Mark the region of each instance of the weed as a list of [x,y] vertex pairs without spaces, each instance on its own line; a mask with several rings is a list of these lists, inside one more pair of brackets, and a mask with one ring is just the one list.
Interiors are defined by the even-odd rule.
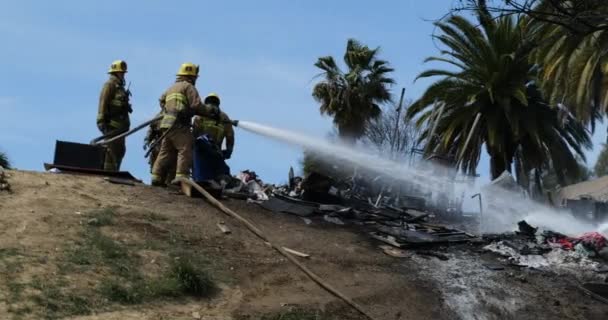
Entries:
[[149,297],[169,297],[176,298],[183,295],[181,286],[178,280],[173,277],[164,277],[162,278],[153,280],[148,283],[147,288]]
[[162,251],[167,250],[167,246],[165,242],[157,239],[146,239],[145,243],[142,247],[149,250]]
[[18,319],[22,316],[27,314],[31,314],[33,312],[32,308],[28,306],[24,306],[15,310],[12,310],[12,312],[16,317]]
[[0,248],[0,261],[3,262],[4,268],[6,273],[13,274],[21,271],[24,268],[21,261],[22,255],[17,248]]
[[8,280],[7,283],[8,292],[10,293],[12,300],[17,300],[21,298],[21,295],[26,286],[25,284],[16,282],[12,280]]
[[129,257],[128,252],[125,248],[118,243],[112,239],[102,234],[99,230],[94,229],[90,231],[88,236],[91,245],[98,249],[103,259],[110,260],[126,259]]
[[263,316],[259,319],[264,320],[330,320],[330,318],[324,317],[319,311],[313,312],[302,310],[291,310],[293,311],[283,312],[278,314],[268,315]]
[[88,222],[89,225],[99,227],[104,226],[113,225],[114,223],[115,212],[113,208],[105,208],[101,209],[92,211],[89,215],[91,217]]
[[71,315],[87,315],[91,313],[92,303],[85,297],[70,294],[65,297],[67,302],[67,307],[64,311]]
[[148,212],[144,214],[144,216],[147,220],[151,222],[158,221],[167,221],[168,219],[167,217],[157,213],[153,212]]
[[207,271],[196,267],[192,264],[191,259],[184,258],[174,260],[170,269],[162,276],[156,279],[144,279],[139,273],[135,273],[129,277],[124,276],[119,279],[114,279],[105,282],[100,286],[99,291],[104,297],[110,301],[125,304],[136,304],[147,300],[151,300],[163,297],[170,297],[175,298],[183,296],[204,297],[209,297],[217,292],[217,286]]
[[177,280],[177,282],[183,293],[189,295],[197,297],[208,297],[215,293],[217,289],[216,285],[207,271],[197,268],[192,264],[191,260],[184,257],[179,258],[181,259],[175,259],[172,266],[169,278]]
[[111,280],[103,283],[100,288],[100,293],[110,301],[119,303],[124,304],[137,304],[142,302],[146,295],[145,289],[137,284],[133,286],[127,286],[120,282],[115,280]]
[[129,253],[126,247],[118,242],[106,236],[98,228],[89,227],[86,231],[82,233],[84,240],[68,250],[66,254],[66,259],[64,265],[61,269],[64,271],[75,271],[74,266],[79,266],[85,269],[92,266],[100,266],[105,265],[110,267],[117,273],[126,276],[132,274],[135,268],[133,258]]
[[91,313],[93,303],[86,296],[73,293],[63,293],[61,285],[58,283],[51,283],[50,285],[42,287],[40,294],[32,296],[32,300],[42,308],[47,318],[58,318],[66,316],[81,315],[87,315]]
[[20,255],[20,253],[18,249],[14,248],[0,248],[0,259],[2,259],[6,258]]
[[46,286],[42,288],[40,295],[36,295],[32,297],[35,303],[42,307],[49,312],[54,313],[58,312],[60,309],[60,302],[62,295],[60,289],[54,286]]
[[35,289],[42,291],[44,289],[45,285],[45,281],[40,277],[36,275],[37,276],[33,276],[31,283],[30,281],[30,286]]
[[122,276],[129,278],[134,277],[138,279],[139,275],[136,271],[137,266],[134,257],[130,255],[128,249],[123,245],[107,236],[103,235],[101,231],[95,228],[89,228],[84,234],[85,240],[83,245],[77,247],[68,254],[68,260],[74,264],[83,266],[96,265],[106,265],[113,269],[114,272]]
[[67,259],[70,263],[81,266],[86,265],[91,265],[95,262],[96,258],[95,256],[95,252],[90,249],[92,248],[85,246],[77,246],[73,249],[67,253]]
[[217,287],[208,272],[194,267],[189,259],[180,259],[175,261],[167,273],[157,279],[147,280],[142,277],[133,277],[130,279],[123,278],[121,282],[114,280],[108,281],[103,283],[100,288],[101,294],[109,300],[123,304],[135,304],[143,302],[145,300],[150,300],[162,297],[171,297],[175,298],[183,296],[206,297],[210,297],[217,291]]
[[[169,241],[153,241],[137,246],[128,246],[105,235],[100,227],[114,225],[116,216],[113,208],[108,208],[89,212],[90,221],[81,234],[82,238],[71,246],[65,253],[58,277],[49,281],[40,277],[34,277],[28,286],[36,290],[31,299],[48,319],[76,315],[89,314],[97,307],[106,307],[113,304],[132,305],[165,297],[176,298],[187,296],[200,297],[210,297],[218,290],[217,286],[207,270],[201,266],[209,267],[210,263],[180,244],[184,243],[176,233],[170,232]],[[171,258],[171,264],[164,269],[158,278],[152,279],[145,277],[140,270],[141,262],[137,255],[129,250],[145,248],[143,247],[153,247],[158,251],[168,251]],[[97,271],[98,267],[112,270],[112,276],[103,278],[95,291],[86,291],[79,296],[67,291],[68,283],[62,282],[66,280],[69,273],[86,271]],[[145,214],[148,220],[167,220],[161,215],[150,212]],[[17,255],[16,251],[0,251],[0,258],[4,255]]]

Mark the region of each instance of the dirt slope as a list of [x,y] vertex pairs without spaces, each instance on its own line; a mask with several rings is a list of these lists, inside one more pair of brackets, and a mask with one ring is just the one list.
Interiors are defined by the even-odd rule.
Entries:
[[[114,185],[95,177],[12,171],[10,180],[14,193],[0,193],[0,319],[237,319],[361,319],[350,308],[317,286],[292,265],[240,225],[203,201],[178,195],[171,191],[143,186]],[[244,201],[226,200],[226,205],[254,222],[276,242],[293,249],[311,254],[311,258],[301,261],[335,287],[353,298],[378,319],[606,319],[607,306],[583,296],[556,277],[526,273],[526,281],[515,281],[510,273],[485,272],[481,262],[484,258],[471,248],[448,250],[449,262],[414,255],[405,259],[389,258],[367,237],[347,228],[342,228],[315,220],[310,226],[297,217],[271,213]],[[190,257],[211,276],[219,289],[211,297],[169,294],[138,296],[137,288],[146,287],[141,292],[165,292],[152,290],[183,255]],[[299,309],[307,310],[320,316],[281,318],[280,314]],[[223,220],[233,233],[224,236],[215,225]]]
[[[0,294],[0,318],[34,319],[49,313],[49,303],[35,303],[45,291],[35,284],[41,280],[51,282],[61,279],[59,287],[63,297],[73,293],[86,297],[117,271],[97,266],[67,272],[71,252],[82,240],[97,209],[112,208],[116,215],[112,224],[100,227],[101,233],[131,250],[140,263],[143,274],[152,277],[161,273],[168,258],[167,251],[174,247],[190,250],[206,260],[221,289],[220,293],[211,299],[184,298],[152,301],[131,305],[98,301],[87,303],[83,310],[76,309],[73,313],[92,313],[77,319],[189,319],[199,315],[204,319],[236,319],[248,316],[252,319],[297,307],[326,311],[326,315],[341,319],[357,318],[356,313],[312,282],[293,266],[241,226],[201,200],[188,198],[167,190],[141,186],[114,185],[95,177],[12,171],[10,180],[14,194],[0,193],[0,285],[7,289]],[[232,200],[225,204],[257,223],[273,239],[285,246],[313,255],[304,263],[322,277],[366,307],[380,319],[427,319],[450,318],[450,312],[442,307],[441,298],[428,282],[420,280],[411,272],[402,272],[401,261],[385,256],[366,239],[350,231],[314,223],[309,227],[299,218],[274,214],[244,202]],[[215,225],[224,220],[233,233],[223,235]],[[52,317],[70,317],[64,313],[56,312]]]

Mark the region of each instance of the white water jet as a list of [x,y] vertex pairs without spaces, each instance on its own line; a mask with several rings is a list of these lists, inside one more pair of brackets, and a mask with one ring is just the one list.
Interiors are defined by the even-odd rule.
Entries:
[[453,170],[434,164],[427,164],[428,170],[422,170],[381,157],[342,143],[332,142],[287,130],[275,128],[247,121],[240,121],[238,127],[251,132],[312,151],[329,159],[337,159],[354,165],[372,172],[379,173],[405,184],[414,184],[423,192],[441,193],[445,191],[447,186],[453,185],[456,195],[463,191],[468,197],[481,192],[483,201],[482,226],[482,232],[505,232],[517,229],[517,221],[525,220],[532,225],[545,229],[563,233],[570,236],[577,236],[585,232],[598,231],[608,233],[608,222],[602,227],[581,221],[565,211],[552,208],[526,198],[520,193],[493,186],[479,190],[473,187],[468,187],[464,184],[455,184],[453,178]]

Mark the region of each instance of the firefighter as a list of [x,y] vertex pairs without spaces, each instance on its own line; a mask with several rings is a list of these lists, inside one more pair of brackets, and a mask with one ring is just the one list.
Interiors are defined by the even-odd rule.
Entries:
[[[195,138],[207,133],[219,150],[221,150],[221,154],[224,159],[230,159],[231,155],[232,155],[235,141],[233,125],[228,115],[220,110],[220,99],[218,95],[214,93],[210,93],[205,99],[204,104],[216,106],[220,111],[215,118],[204,116],[195,116],[193,122],[193,133]],[[226,149],[222,150],[221,149],[225,138],[226,144]]]
[[[204,104],[215,106],[220,111],[214,117],[206,116],[195,116],[193,120],[193,134],[195,139],[194,156],[195,165],[194,168],[194,176],[195,180],[200,181],[215,179],[219,182],[223,178],[230,175],[230,170],[225,161],[231,157],[235,142],[233,125],[227,114],[221,111],[220,106],[220,99],[217,94],[211,93],[204,100]],[[222,150],[224,139],[226,142],[226,148]]]
[[[185,63],[180,66],[175,83],[165,91],[160,98],[160,104],[163,111],[163,118],[160,122],[160,127],[163,137],[159,153],[152,170],[152,185],[161,186],[165,184],[163,180],[172,162],[176,159],[176,178],[189,178],[192,161],[193,139],[191,129],[191,122],[194,115],[217,117],[219,110],[216,106],[203,104],[195,85],[199,72],[199,66],[191,63]],[[177,184],[177,180],[173,180],[172,184]]]
[[[129,114],[133,111],[129,100],[131,93],[125,86],[125,75],[127,72],[127,62],[120,60],[116,60],[111,64],[108,72],[110,76],[104,85],[100,95],[97,119],[97,126],[103,135],[114,135],[129,130],[130,124]],[[122,160],[126,152],[125,137],[114,141],[106,145],[106,150],[104,166],[104,170],[111,171],[119,171]]]
[[[149,125],[148,131],[144,140],[144,144],[143,148],[145,152],[147,149],[146,157],[149,157],[148,163],[150,167],[150,172],[152,175],[153,166],[157,158],[160,151],[161,143],[162,133],[160,129],[159,122],[154,122]],[[166,176],[161,178],[160,180],[165,182],[165,184],[168,184],[175,178],[176,154],[169,162],[169,166],[166,172]],[[157,115],[157,116],[162,114],[162,112]]]

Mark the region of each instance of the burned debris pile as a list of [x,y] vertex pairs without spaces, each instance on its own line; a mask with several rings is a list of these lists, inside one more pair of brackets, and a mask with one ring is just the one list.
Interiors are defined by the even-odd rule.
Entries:
[[[490,243],[484,249],[498,254],[506,258],[509,263],[518,266],[540,269],[565,267],[569,264],[576,264],[583,269],[596,270],[603,270],[608,259],[608,241],[603,235],[597,232],[589,232],[577,237],[572,237],[556,232],[548,230],[540,230],[531,226],[524,221],[519,221],[519,231],[509,233],[484,235],[483,239]],[[599,258],[595,261],[589,258]]]
[[477,238],[473,234],[445,226],[429,223],[427,219],[438,216],[436,212],[429,207],[425,198],[407,195],[400,195],[389,187],[383,186],[380,179],[373,180],[366,184],[364,179],[351,178],[343,181],[338,181],[317,172],[310,173],[305,179],[298,177],[294,177],[291,170],[288,184],[283,186],[266,188],[269,192],[269,200],[257,202],[264,208],[273,212],[287,213],[305,218],[308,222],[312,216],[337,225],[351,225],[358,226],[373,238],[398,248],[407,247],[417,247],[467,242]]
[[519,231],[502,234],[484,235],[483,239],[490,244],[483,246],[483,250],[497,254],[501,269],[494,270],[503,270],[505,265],[536,270],[562,275],[568,275],[576,280],[575,284],[581,291],[597,300],[608,304],[608,263],[608,241],[603,235],[597,232],[589,232],[577,237],[572,237],[549,230],[540,230],[523,221],[519,221]]

